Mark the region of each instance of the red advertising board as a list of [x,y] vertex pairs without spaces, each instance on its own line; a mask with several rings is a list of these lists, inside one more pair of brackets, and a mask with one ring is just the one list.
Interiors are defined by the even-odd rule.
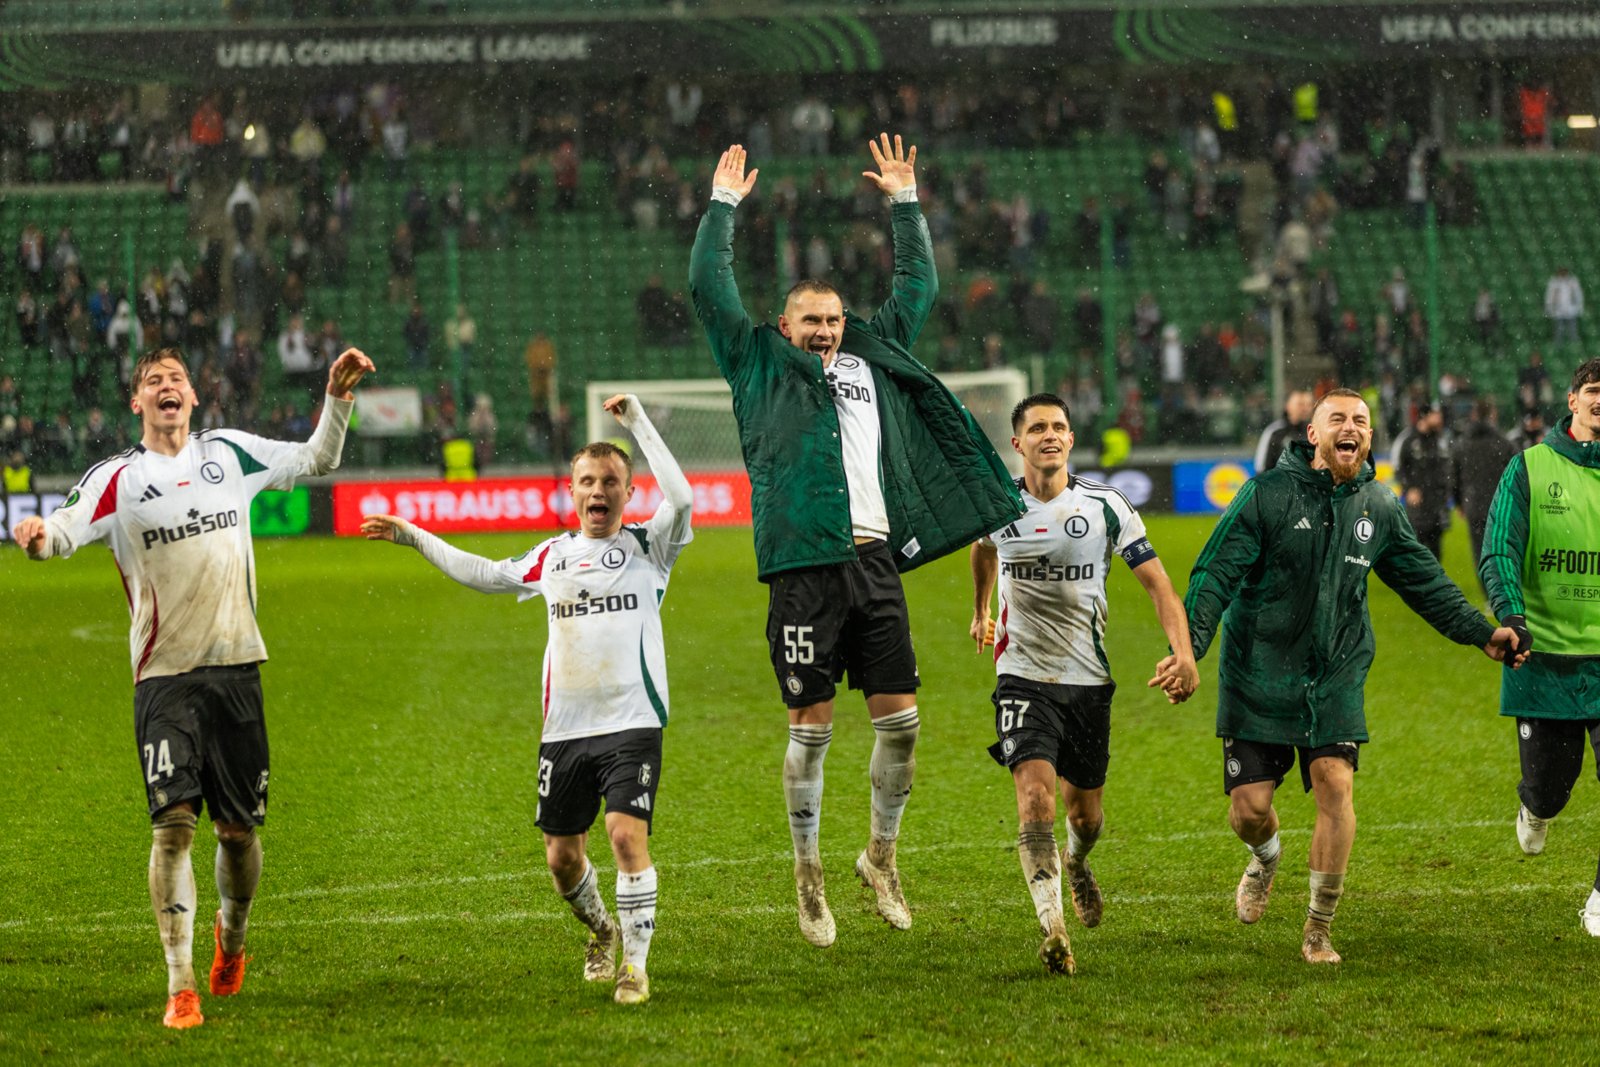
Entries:
[[[339,482],[333,488],[334,533],[345,536],[357,535],[363,514],[394,514],[435,533],[565,529],[577,526],[565,480],[551,477],[454,481]],[[695,494],[694,524],[698,526],[727,526],[750,525],[750,485],[744,471],[728,472],[695,472],[687,475]],[[625,522],[648,520],[660,502],[660,492],[653,477],[641,475],[634,479],[635,492],[625,511]]]

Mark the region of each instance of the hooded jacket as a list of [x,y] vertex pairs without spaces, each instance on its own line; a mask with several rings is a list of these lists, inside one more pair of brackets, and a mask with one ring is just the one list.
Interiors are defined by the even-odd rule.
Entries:
[[[751,482],[754,535],[759,577],[765,582],[782,571],[856,560],[838,418],[819,357],[796,347],[771,325],[756,326],[745,312],[732,271],[734,207],[714,200],[702,218],[691,255],[690,292],[720,372],[730,384],[744,458]],[[988,439],[959,401],[909,352],[934,305],[938,285],[929,233],[918,206],[909,202],[892,208],[895,255],[894,291],[870,320],[847,313],[840,349],[869,363],[877,391],[881,433],[880,469],[890,528],[888,544],[902,573],[964,546],[1020,517],[1025,509],[1015,486]]]
[[1376,649],[1367,604],[1367,576],[1373,571],[1434,629],[1459,644],[1481,646],[1491,639],[1495,628],[1469,603],[1417,537],[1398,498],[1378,482],[1369,462],[1351,482],[1335,486],[1329,471],[1312,468],[1313,448],[1305,442],[1291,442],[1276,467],[1247,481],[1220,520],[1193,567],[1185,600],[1194,654],[1199,660],[1221,630],[1217,736],[1313,748],[1339,742],[1367,740],[1363,688]]

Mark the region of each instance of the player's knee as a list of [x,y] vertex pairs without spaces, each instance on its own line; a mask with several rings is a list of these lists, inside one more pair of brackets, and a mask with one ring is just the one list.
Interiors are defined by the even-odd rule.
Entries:
[[231,852],[241,852],[249,850],[256,840],[256,832],[254,827],[242,824],[221,823],[212,825],[220,846]]
[[1262,828],[1270,822],[1272,813],[1272,793],[1270,789],[1256,790],[1237,786],[1230,795],[1230,819],[1235,829],[1240,831]]
[[187,805],[179,804],[157,813],[152,819],[152,833],[155,846],[159,849],[170,852],[185,852],[191,847],[198,821],[196,813]]
[[619,869],[631,871],[641,869],[649,865],[648,852],[648,839],[645,825],[639,820],[630,818],[626,821],[637,823],[637,827],[622,826],[608,827],[608,833]]
[[1053,790],[1047,785],[1036,782],[1026,782],[1018,781],[1017,786],[1019,816],[1022,822],[1054,822],[1055,814]]
[[1312,777],[1313,790],[1319,810],[1326,814],[1353,818],[1353,772],[1349,764],[1341,760],[1329,759],[1317,761],[1313,766]]
[[559,885],[571,887],[583,876],[585,857],[577,838],[571,837],[553,837],[546,840],[546,856],[547,864]]

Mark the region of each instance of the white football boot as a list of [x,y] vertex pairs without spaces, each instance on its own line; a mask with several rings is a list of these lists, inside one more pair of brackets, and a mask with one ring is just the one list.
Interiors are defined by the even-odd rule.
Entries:
[[1542,819],[1534,815],[1523,805],[1519,805],[1516,821],[1516,831],[1518,842],[1523,852],[1528,855],[1539,855],[1544,849],[1549,826],[1553,819]]

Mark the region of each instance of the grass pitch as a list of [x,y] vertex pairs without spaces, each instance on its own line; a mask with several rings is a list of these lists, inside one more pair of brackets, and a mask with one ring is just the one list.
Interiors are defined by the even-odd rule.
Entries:
[[[1039,938],[1015,853],[1016,816],[1009,776],[990,761],[992,664],[969,645],[970,578],[959,553],[907,577],[923,683],[918,780],[902,834],[901,868],[917,924],[904,934],[883,925],[849,870],[867,832],[869,727],[858,695],[843,698],[829,764],[822,839],[839,942],[819,951],[799,938],[779,769],[787,734],[763,639],[765,589],[756,583],[748,531],[701,531],[678,565],[665,605],[672,708],[652,851],[662,879],[649,1006],[622,1010],[580,979],[583,933],[551,887],[533,817],[543,610],[464,590],[395,546],[316,539],[258,544],[260,612],[272,659],[263,670],[273,751],[271,812],[244,993],[229,1000],[205,997],[206,1025],[180,1034],[160,1027],[165,971],[144,885],[149,837],[132,723],[124,595],[103,549],[41,566],[0,550],[0,611],[7,652],[0,692],[0,1062],[443,1063],[947,1062],[1592,1061],[1600,1052],[1591,1015],[1600,951],[1576,920],[1595,868],[1595,787],[1585,781],[1536,860],[1519,853],[1512,830],[1518,762],[1511,724],[1496,715],[1497,666],[1436,636],[1375,579],[1370,585],[1380,652],[1366,695],[1372,733],[1355,789],[1360,830],[1334,937],[1347,962],[1315,971],[1298,959],[1312,805],[1293,776],[1279,794],[1286,856],[1266,919],[1247,929],[1232,917],[1232,892],[1247,855],[1225,827],[1211,657],[1195,700],[1174,709],[1142,687],[1165,644],[1146,598],[1122,566],[1113,571],[1108,649],[1118,681],[1105,833],[1092,861],[1108,899],[1104,925],[1073,932],[1077,977],[1047,977],[1034,955]],[[1211,520],[1151,519],[1151,535],[1180,589]],[[197,836],[197,970],[210,965],[211,842]],[[521,552],[529,537],[456,538],[488,556]],[[1473,591],[1462,530],[1446,543],[1451,573]],[[609,852],[600,834],[590,847],[608,900],[613,887]]]

